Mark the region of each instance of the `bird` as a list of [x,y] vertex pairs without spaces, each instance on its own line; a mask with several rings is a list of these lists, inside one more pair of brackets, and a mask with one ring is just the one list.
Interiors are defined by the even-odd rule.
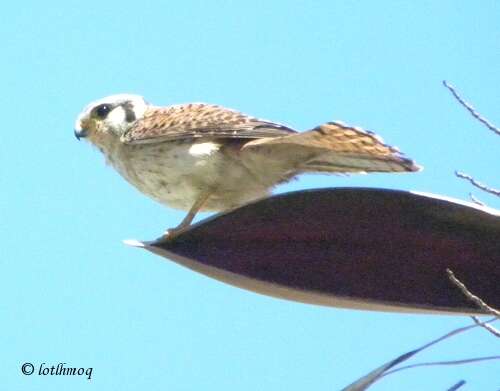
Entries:
[[257,118],[222,106],[203,103],[193,103],[165,106],[156,106],[149,103],[139,94],[116,94],[89,103],[78,116],[73,130],[77,140],[86,139],[104,154],[107,162],[126,180],[144,194],[166,206],[188,211],[178,226],[165,230],[164,239],[173,238],[188,229],[199,211],[227,211],[270,195],[273,188],[304,173],[323,173],[338,174],[384,172],[415,172],[421,169],[414,161],[406,157],[396,148],[385,144],[381,138],[372,132],[338,122],[327,122],[301,133],[284,124]]

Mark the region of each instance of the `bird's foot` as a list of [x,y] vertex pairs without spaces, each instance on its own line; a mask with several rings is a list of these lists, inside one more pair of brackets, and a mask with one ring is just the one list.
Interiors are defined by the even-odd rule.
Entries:
[[183,233],[187,231],[190,227],[190,225],[180,225],[180,226],[172,228],[167,229],[163,234],[163,235],[159,237],[156,241],[159,242],[171,241],[173,240]]

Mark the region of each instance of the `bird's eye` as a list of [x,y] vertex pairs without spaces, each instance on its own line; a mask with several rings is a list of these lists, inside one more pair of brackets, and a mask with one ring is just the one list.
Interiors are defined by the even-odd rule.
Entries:
[[106,118],[109,113],[111,110],[111,106],[108,104],[102,104],[98,106],[97,106],[94,110],[96,116],[102,119]]

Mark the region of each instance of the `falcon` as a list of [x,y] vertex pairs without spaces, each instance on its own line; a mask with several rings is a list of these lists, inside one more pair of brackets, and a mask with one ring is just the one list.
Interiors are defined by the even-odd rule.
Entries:
[[407,158],[395,148],[386,144],[374,133],[337,122],[328,122],[301,133],[285,125],[253,117],[234,110],[211,104],[193,103],[160,107],[149,104],[140,95],[120,94],[103,98],[89,104],[77,118],[74,132],[77,139],[85,138],[105,155],[107,162],[142,193],[167,206],[188,211],[187,215],[178,226],[166,231],[166,237],[171,238],[188,228],[198,211],[222,211],[238,207],[251,201],[268,196],[272,188],[304,173],[414,172],[420,169],[412,160]]

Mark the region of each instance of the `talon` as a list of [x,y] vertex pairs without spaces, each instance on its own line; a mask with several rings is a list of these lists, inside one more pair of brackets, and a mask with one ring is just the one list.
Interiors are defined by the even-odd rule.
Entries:
[[183,233],[189,229],[190,225],[186,225],[188,226],[179,226],[174,228],[170,228],[165,231],[162,236],[161,236],[156,240],[159,241],[170,241],[174,239],[178,236]]
[[186,231],[191,227],[191,223],[193,220],[196,214],[209,197],[212,191],[207,191],[198,198],[186,216],[178,226],[173,228],[167,229],[164,233],[157,241],[170,241],[174,239],[178,236]]

